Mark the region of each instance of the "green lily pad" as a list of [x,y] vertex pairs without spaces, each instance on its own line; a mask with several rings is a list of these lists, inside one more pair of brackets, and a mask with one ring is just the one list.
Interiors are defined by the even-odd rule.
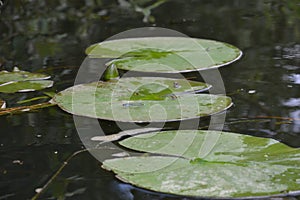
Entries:
[[4,71],[0,71],[0,92],[5,93],[25,92],[39,90],[46,88],[52,87],[53,83],[53,81],[48,80],[44,80],[50,78],[50,76],[43,74],[27,72],[28,71],[22,71],[15,67],[13,71],[12,72]]
[[48,79],[51,77],[48,75],[37,73],[33,73],[25,71],[22,71],[15,67],[13,71],[12,72],[4,71],[0,71],[0,85],[5,84],[9,82],[27,81],[32,80],[43,80]]
[[209,115],[222,111],[231,106],[231,98],[223,96],[204,94],[194,94],[193,91],[200,91],[207,90],[210,86],[204,83],[192,81],[188,81],[184,79],[175,79],[156,77],[132,77],[130,78],[122,78],[115,82],[97,82],[79,85],[69,88],[55,95],[53,101],[64,110],[73,114],[90,117],[117,121],[132,122],[150,122],[175,121]]
[[24,81],[10,82],[6,84],[0,85],[0,92],[5,93],[25,92],[40,90],[54,86],[53,85],[53,81],[49,80],[31,80],[29,81]]
[[[191,130],[181,130],[179,131],[167,131],[151,133],[131,137],[120,142],[121,145],[134,150],[151,153],[163,154],[159,156],[147,156],[110,159],[103,162],[103,168],[111,170],[117,174],[117,177],[124,181],[140,187],[159,192],[189,196],[228,198],[258,196],[267,196],[281,194],[291,194],[300,193],[300,148],[292,148],[272,139],[262,138],[226,132]],[[206,138],[211,135],[218,138],[216,143],[210,145]]]
[[92,58],[110,58],[114,59],[106,65],[113,63],[117,68],[130,71],[150,72],[169,73],[187,72],[203,70],[224,66],[229,64],[237,60],[241,57],[242,53],[239,49],[229,44],[221,42],[210,40],[192,38],[178,37],[148,37],[144,38],[134,38],[114,40],[106,41],[92,45],[86,49],[86,54]]

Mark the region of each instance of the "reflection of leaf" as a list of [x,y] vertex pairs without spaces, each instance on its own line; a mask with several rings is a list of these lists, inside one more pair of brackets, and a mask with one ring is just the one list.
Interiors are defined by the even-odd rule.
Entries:
[[[155,18],[152,16],[151,15],[151,10],[152,10],[164,3],[168,1],[169,0],[157,0],[153,2],[154,1],[144,0],[130,0],[129,2],[125,0],[118,0],[119,3],[121,7],[127,8],[131,6],[132,7],[134,8],[136,12],[140,12],[144,15],[143,22],[147,23],[149,22],[153,23],[155,22]],[[149,5],[147,4],[152,3]]]
[[141,7],[135,3],[137,1],[131,1],[134,6],[136,11],[139,12],[140,12],[144,15],[143,22],[146,23],[153,23],[155,22],[155,18],[152,16],[151,15],[151,10],[152,10],[164,3],[168,1],[166,0],[159,0],[157,1],[151,5],[146,7]]
[[25,71],[21,71],[17,68],[14,68],[13,72],[4,71],[0,71],[0,92],[5,93],[25,92],[39,90],[46,88],[52,87],[53,83],[53,81],[48,80],[44,80],[50,78],[50,76],[42,74],[36,73],[32,73]]
[[200,39],[179,37],[151,37],[147,38],[132,38],[106,41],[87,47],[86,52],[90,57],[103,58],[114,58],[111,62],[115,64],[119,69],[137,71],[147,72],[170,73],[187,72],[207,69],[226,65],[240,58],[242,52],[237,48],[228,44],[216,41]]
[[231,100],[229,97],[205,94],[193,94],[194,91],[200,91],[207,90],[210,86],[204,83],[179,79],[175,79],[156,77],[132,77],[128,78],[122,78],[115,82],[100,82],[78,85],[67,89],[57,94],[53,99],[62,109],[73,114],[110,120],[120,121],[149,122],[172,121],[176,121],[210,115],[224,110],[231,106]]
[[[58,44],[57,42],[43,41],[37,41],[35,45],[35,47],[40,56],[44,57],[47,56],[52,55],[56,55],[59,51],[60,53],[61,49]],[[47,25],[47,23],[43,24],[46,25]]]
[[[164,154],[160,156],[148,156],[111,159],[104,161],[103,168],[114,171],[118,176],[122,180],[140,187],[160,192],[191,196],[202,196],[223,198],[257,196],[278,194],[284,191],[291,192],[300,190],[300,186],[299,182],[300,178],[300,149],[289,147],[272,139],[261,138],[225,132],[189,130],[182,130],[178,131],[167,131],[145,134],[132,137],[121,141],[120,144],[128,148],[139,151],[160,154]],[[205,144],[205,136],[208,134],[218,134],[219,138],[205,157],[199,157],[199,155],[203,155],[202,148]]]

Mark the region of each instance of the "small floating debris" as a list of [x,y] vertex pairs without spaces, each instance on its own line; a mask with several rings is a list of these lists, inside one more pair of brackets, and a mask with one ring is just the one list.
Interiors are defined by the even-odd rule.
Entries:
[[130,156],[128,152],[122,152],[118,153],[112,154],[113,157],[123,157]]
[[44,189],[40,188],[36,188],[35,191],[37,193],[39,193]]
[[19,160],[13,160],[12,163],[15,164],[23,165],[23,161]]
[[249,94],[253,94],[256,93],[256,90],[249,90],[248,92]]

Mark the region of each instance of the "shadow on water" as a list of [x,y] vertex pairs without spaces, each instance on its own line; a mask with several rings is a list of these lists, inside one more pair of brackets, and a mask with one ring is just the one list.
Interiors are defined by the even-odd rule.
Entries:
[[[58,0],[25,1],[21,0],[2,0],[0,18],[0,69],[10,70],[16,65],[25,70],[42,72],[50,74],[55,82],[54,88],[48,90],[56,92],[66,88],[73,84],[77,71],[84,57],[84,50],[89,45],[103,40],[117,33],[133,28],[144,26],[155,26],[173,29],[193,37],[206,38],[228,42],[243,50],[244,55],[241,60],[220,70],[228,95],[233,98],[234,105],[227,113],[224,130],[276,139],[294,147],[300,147],[300,32],[300,9],[298,0],[244,1],[240,0],[168,1],[153,9],[146,20],[142,12],[137,12],[135,6],[146,7],[155,1],[133,1],[132,5],[125,1],[91,0],[88,1]],[[34,196],[36,189],[42,187],[71,154],[83,148],[82,142],[77,134],[72,116],[55,107],[50,107],[37,112],[6,116],[0,116],[0,199],[29,199]],[[139,199],[190,199],[188,198],[162,194],[143,190],[121,182],[115,179],[112,173],[108,173],[100,168],[100,163],[88,153],[81,153],[74,157],[50,185],[48,189],[41,195],[40,199],[120,199],[124,200]],[[8,95],[0,94],[0,98],[8,99],[8,106],[17,106],[17,101],[29,98],[35,94],[24,94]],[[111,122],[101,121],[107,134],[118,132],[118,128]],[[300,197],[285,197],[290,200]]]

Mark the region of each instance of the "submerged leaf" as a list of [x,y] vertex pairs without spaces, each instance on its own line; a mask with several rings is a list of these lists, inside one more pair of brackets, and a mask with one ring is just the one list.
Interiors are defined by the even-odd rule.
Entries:
[[53,99],[62,109],[73,114],[116,121],[145,122],[177,121],[185,119],[197,118],[201,116],[207,116],[224,110],[231,106],[231,100],[229,97],[205,94],[193,94],[194,91],[200,91],[207,90],[210,86],[204,83],[179,79],[175,79],[156,77],[132,77],[130,78],[122,78],[115,82],[100,82],[78,85],[67,89],[57,94]]
[[22,104],[30,102],[35,101],[42,99],[47,99],[50,97],[48,96],[39,96],[37,97],[36,97],[28,99],[22,100],[17,102],[18,104]]
[[237,60],[241,57],[242,53],[239,49],[231,45],[221,42],[210,40],[180,37],[150,37],[146,38],[131,38],[106,41],[92,45],[86,49],[86,54],[93,58],[114,58],[109,64],[113,63],[120,69],[134,71],[148,72],[169,73],[187,72],[203,70],[223,66],[231,63]]
[[22,71],[17,68],[13,68],[15,69],[11,72],[5,71],[0,71],[0,92],[5,93],[25,92],[39,90],[46,88],[52,87],[53,83],[53,81],[48,80],[44,80],[50,78],[50,76],[43,74],[27,72],[28,71]]
[[[140,187],[160,192],[169,193],[178,195],[227,198],[238,197],[261,196],[280,194],[284,191],[288,193],[300,192],[300,148],[292,148],[272,139],[262,138],[226,132],[190,130],[180,130],[178,131],[167,131],[145,134],[132,137],[125,140],[119,143],[128,148],[144,152],[163,154],[165,156],[148,156],[111,159],[104,161],[103,168],[114,171],[120,179]],[[205,144],[207,135],[215,134],[218,139],[209,152],[202,148]],[[207,155],[202,158],[201,155]]]

